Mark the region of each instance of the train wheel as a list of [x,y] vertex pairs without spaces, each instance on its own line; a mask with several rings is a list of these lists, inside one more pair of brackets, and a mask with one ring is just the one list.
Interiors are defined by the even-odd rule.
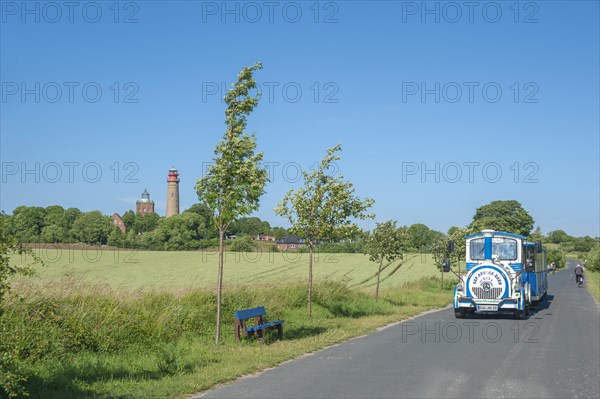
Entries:
[[514,309],[514,318],[518,320],[522,320],[526,318],[525,311],[526,310],[522,310]]

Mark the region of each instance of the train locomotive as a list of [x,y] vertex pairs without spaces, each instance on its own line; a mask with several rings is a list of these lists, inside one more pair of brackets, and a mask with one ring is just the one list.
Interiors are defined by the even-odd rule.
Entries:
[[483,230],[482,232],[466,236],[466,274],[459,276],[459,282],[455,288],[453,306],[456,318],[464,318],[468,315],[476,312],[497,313],[511,312],[516,319],[527,319],[531,306],[535,306],[547,292],[548,286],[546,261],[547,255],[540,242],[530,243],[526,241],[526,237],[516,234],[491,230]]

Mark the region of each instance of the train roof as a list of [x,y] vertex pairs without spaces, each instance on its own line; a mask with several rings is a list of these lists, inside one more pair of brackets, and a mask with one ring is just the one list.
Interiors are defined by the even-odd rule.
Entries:
[[[501,236],[515,238],[520,239],[525,241],[526,237],[516,234],[507,232],[499,231],[494,231],[493,234],[495,236]],[[468,239],[476,237],[483,237],[483,232],[479,232],[463,237],[466,239]]]

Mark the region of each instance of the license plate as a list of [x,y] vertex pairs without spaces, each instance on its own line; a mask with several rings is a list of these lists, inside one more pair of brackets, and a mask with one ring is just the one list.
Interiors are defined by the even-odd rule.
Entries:
[[480,311],[498,311],[498,306],[496,305],[477,305],[477,310]]

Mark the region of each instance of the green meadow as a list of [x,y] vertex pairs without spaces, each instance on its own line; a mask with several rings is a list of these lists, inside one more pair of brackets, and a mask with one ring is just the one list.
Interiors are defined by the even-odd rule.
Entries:
[[[46,265],[36,267],[37,276],[28,280],[43,284],[71,278],[93,284],[107,285],[113,288],[129,290],[150,289],[175,290],[214,287],[217,279],[217,253],[207,251],[171,252],[124,250],[117,251],[96,249],[57,249],[52,247],[34,250]],[[224,278],[226,286],[250,285],[274,282],[302,282],[308,278],[308,254],[292,252],[260,252],[246,253],[226,252]],[[378,265],[369,261],[365,254],[317,253],[314,259],[314,281],[338,281],[352,287],[367,289],[375,284]],[[431,254],[407,254],[403,260],[384,264],[381,279],[381,287],[388,287],[440,274],[434,265]],[[32,259],[18,258],[17,262],[23,264]]]

